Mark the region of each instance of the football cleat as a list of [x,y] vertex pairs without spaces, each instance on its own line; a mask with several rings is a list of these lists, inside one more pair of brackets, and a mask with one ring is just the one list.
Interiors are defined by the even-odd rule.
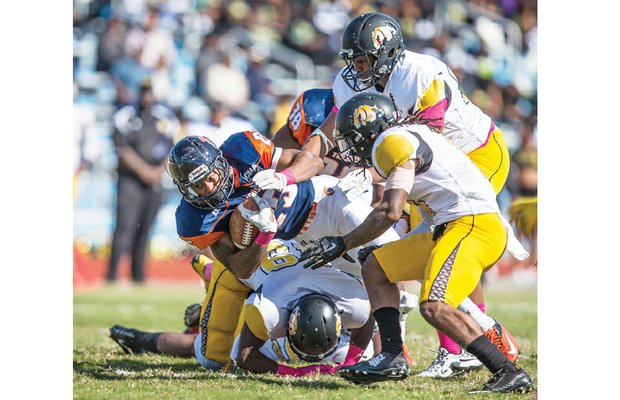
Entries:
[[407,361],[408,365],[411,366],[416,366],[417,364],[417,362],[413,359],[411,355],[409,354],[407,345],[403,343],[403,349],[402,347],[403,355]]
[[135,329],[129,328],[119,325],[113,325],[109,330],[110,336],[123,350],[127,354],[141,354],[146,353],[149,351],[143,348],[138,345],[138,336],[144,332]]
[[506,357],[512,364],[516,363],[519,353],[519,349],[514,338],[510,334],[500,323],[496,321],[495,325],[487,330],[484,334]]
[[401,318],[406,318],[408,313],[414,309],[418,308],[418,303],[419,299],[417,295],[408,292],[403,290],[400,290],[399,310],[401,314]]
[[532,388],[532,381],[530,376],[523,369],[518,369],[513,372],[509,372],[502,368],[494,374],[492,378],[487,382],[485,384],[482,389],[469,392],[472,394],[478,393],[499,392],[505,393],[510,392],[517,392],[524,393],[529,392]]
[[467,372],[477,370],[482,368],[483,366],[482,362],[474,355],[470,353],[463,349],[462,348],[459,358],[458,363],[453,365],[452,368],[459,371],[465,371]]
[[408,376],[410,370],[407,361],[402,352],[395,356],[385,352],[381,352],[370,360],[361,362],[351,366],[342,367],[338,373],[345,379],[357,384],[369,384],[375,382],[390,380],[403,380]]
[[438,355],[428,368],[417,375],[418,377],[435,378],[444,379],[460,375],[466,372],[478,369],[482,367],[482,363],[474,356],[461,349],[461,354],[455,354],[448,352],[445,348],[440,346],[438,352],[437,350]]

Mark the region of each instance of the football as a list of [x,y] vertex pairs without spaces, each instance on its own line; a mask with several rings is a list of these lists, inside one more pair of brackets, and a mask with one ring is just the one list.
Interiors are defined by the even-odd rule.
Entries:
[[258,227],[245,219],[239,209],[241,207],[251,211],[257,212],[260,210],[254,199],[250,197],[237,206],[237,207],[232,213],[229,223],[230,234],[233,242],[238,248],[243,249],[253,243],[260,231]]

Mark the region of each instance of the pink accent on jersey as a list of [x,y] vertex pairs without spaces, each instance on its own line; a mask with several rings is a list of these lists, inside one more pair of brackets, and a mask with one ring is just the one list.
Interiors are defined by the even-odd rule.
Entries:
[[212,262],[205,265],[203,271],[203,275],[206,281],[210,281],[212,276],[212,274],[213,262]]
[[431,126],[442,127],[445,125],[444,119],[446,111],[448,107],[448,99],[442,99],[442,100],[422,111],[418,113],[418,117],[429,125]]
[[339,109],[335,104],[332,109],[332,111],[335,115],[336,114],[339,112]]
[[491,122],[491,126],[488,133],[487,137],[484,143],[480,146],[477,148],[481,148],[486,146],[488,142],[491,135],[496,128],[492,120]]

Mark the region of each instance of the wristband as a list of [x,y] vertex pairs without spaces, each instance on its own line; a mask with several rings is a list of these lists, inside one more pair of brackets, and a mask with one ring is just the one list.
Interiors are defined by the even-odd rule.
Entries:
[[296,180],[290,168],[288,168],[280,172],[281,174],[285,176],[287,185],[295,184],[296,182]]
[[275,232],[259,232],[255,240],[255,243],[259,244],[261,246],[267,246],[273,238],[275,236]]

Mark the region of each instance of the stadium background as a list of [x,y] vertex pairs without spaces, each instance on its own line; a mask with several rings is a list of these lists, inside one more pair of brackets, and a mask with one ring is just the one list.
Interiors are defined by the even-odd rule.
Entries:
[[[111,116],[118,107],[132,101],[130,88],[146,76],[152,77],[156,97],[174,110],[184,125],[179,135],[199,133],[207,123],[215,101],[230,108],[237,117],[248,120],[260,131],[270,136],[283,124],[293,99],[303,90],[314,87],[329,87],[335,75],[343,65],[337,56],[342,30],[353,17],[367,11],[380,11],[395,17],[401,24],[407,49],[432,55],[445,61],[459,78],[465,93],[501,126],[513,159],[509,180],[498,199],[503,212],[516,196],[535,194],[537,189],[537,3],[529,0],[461,1],[455,0],[309,1],[263,0],[259,1],[219,0],[73,0],[73,65],[74,181],[73,229],[74,289],[89,288],[98,283],[106,271],[115,212],[115,166],[117,162],[111,139]],[[196,279],[187,264],[191,251],[175,234],[174,211],[180,197],[167,175],[164,180],[165,198],[153,228],[145,270],[147,279]],[[493,273],[525,284],[536,283],[536,274],[531,261],[519,264],[505,257]],[[120,278],[129,276],[127,262],[120,265]]]

